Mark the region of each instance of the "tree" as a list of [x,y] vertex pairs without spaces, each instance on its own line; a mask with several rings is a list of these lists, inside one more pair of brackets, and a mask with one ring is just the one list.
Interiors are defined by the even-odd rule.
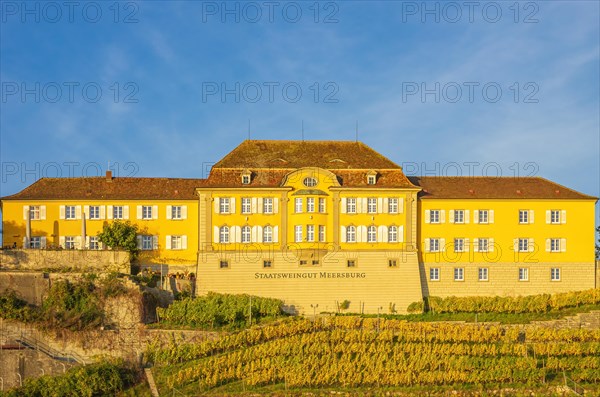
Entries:
[[98,234],[99,240],[105,245],[113,249],[119,249],[127,251],[134,257],[139,251],[137,247],[137,238],[138,229],[137,225],[132,224],[128,221],[115,220],[112,224],[104,225],[103,231]]

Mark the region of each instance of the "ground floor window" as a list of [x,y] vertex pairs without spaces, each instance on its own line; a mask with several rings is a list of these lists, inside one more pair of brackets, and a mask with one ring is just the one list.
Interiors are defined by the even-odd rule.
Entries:
[[220,268],[222,269],[229,268],[229,262],[226,260],[220,260],[219,265]]
[[89,249],[92,250],[99,250],[100,248],[100,242],[98,237],[96,236],[90,236],[89,241]]
[[356,267],[356,260],[352,259],[347,261],[347,267]]
[[455,268],[454,271],[454,280],[457,281],[464,281],[464,268]]
[[393,268],[397,267],[397,260],[395,259],[389,259],[388,262],[388,267],[395,267]]
[[272,266],[272,261],[270,260],[267,260],[263,261],[263,267],[266,268],[271,268]]
[[519,281],[528,281],[528,268],[519,268]]
[[440,275],[439,268],[430,268],[430,281],[439,281],[440,279]]
[[65,249],[75,249],[75,240],[76,240],[74,236],[66,236],[65,239]]
[[560,268],[551,268],[551,281],[560,281],[561,279]]
[[31,237],[29,241],[29,248],[36,249],[40,249],[41,247],[41,237],[37,236],[38,237]]
[[488,281],[488,268],[479,268],[478,271],[478,277],[479,281]]

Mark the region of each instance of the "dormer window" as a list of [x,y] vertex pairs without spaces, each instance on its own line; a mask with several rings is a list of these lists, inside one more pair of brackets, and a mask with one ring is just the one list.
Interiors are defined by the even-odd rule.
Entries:
[[375,185],[377,180],[377,174],[375,171],[371,171],[367,173],[367,184],[370,185]]
[[313,177],[306,177],[305,179],[304,177],[303,184],[307,187],[315,187],[318,183],[317,179]]
[[247,185],[251,183],[251,172],[246,170],[243,172],[242,173],[242,184]]

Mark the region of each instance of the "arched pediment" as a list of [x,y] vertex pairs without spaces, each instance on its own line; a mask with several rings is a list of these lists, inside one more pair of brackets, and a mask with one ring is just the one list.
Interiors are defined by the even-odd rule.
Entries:
[[[281,186],[299,185],[303,185],[303,181],[307,178],[314,178],[318,181],[318,185],[323,188],[327,188],[333,186],[339,187],[340,185],[337,176],[332,172],[323,168],[313,167],[303,167],[305,168],[300,168],[289,173],[282,179]],[[305,186],[313,189],[316,186]]]

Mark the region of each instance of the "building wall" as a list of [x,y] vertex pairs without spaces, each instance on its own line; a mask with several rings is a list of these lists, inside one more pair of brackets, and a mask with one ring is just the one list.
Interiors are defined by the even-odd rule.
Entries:
[[[94,220],[86,216],[85,225],[87,236],[95,236],[102,231],[104,225],[112,222],[108,215],[109,206],[123,205],[128,206],[129,212],[128,220],[140,227],[138,233],[157,236],[157,244],[156,249],[142,252],[140,259],[142,263],[183,263],[192,264],[197,262],[198,240],[197,234],[198,210],[198,200],[162,201],[157,200],[137,201],[127,200],[93,201],[71,200],[23,201],[9,200],[3,202],[3,228],[4,246],[11,246],[15,243],[18,248],[23,247],[23,239],[26,234],[26,221],[24,211],[24,206],[40,206],[45,208],[45,219],[31,220],[31,236],[45,236],[47,246],[60,246],[63,242],[60,237],[69,236],[78,237],[82,235],[82,216],[74,220],[61,219],[61,206],[72,205],[77,206],[79,215],[85,213],[85,206],[93,206],[97,205],[103,208],[103,219]],[[179,235],[187,237],[187,248],[178,250],[166,250],[166,240],[168,235]],[[167,219],[167,206],[180,205],[187,207],[187,219],[177,220]],[[148,220],[137,219],[139,205],[149,205],[158,211],[157,218]]]

